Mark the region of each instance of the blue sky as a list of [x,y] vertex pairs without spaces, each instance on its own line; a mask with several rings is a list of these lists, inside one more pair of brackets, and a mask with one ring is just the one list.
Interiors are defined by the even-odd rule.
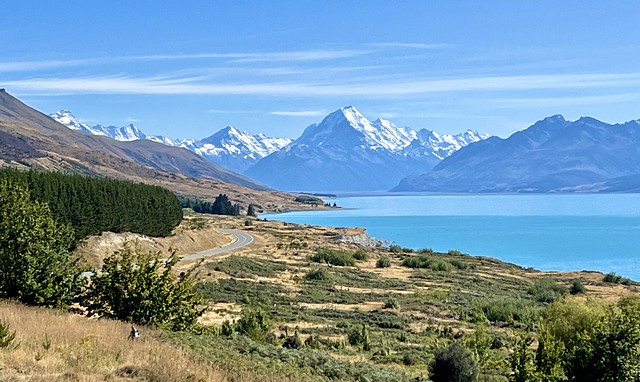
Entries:
[[148,134],[162,134],[174,138],[203,138],[228,125],[255,133],[262,132],[274,136],[298,137],[304,128],[340,106],[354,105],[368,118],[384,117],[399,125],[456,134],[469,128],[504,137],[548,115],[561,114],[572,120],[587,115],[612,123],[640,118],[640,30],[637,19],[640,14],[640,2],[544,1],[281,1],[53,1],[49,2],[22,0],[3,3],[0,21],[3,53],[0,59],[0,86],[46,114],[67,108],[84,122],[118,125],[133,123]]

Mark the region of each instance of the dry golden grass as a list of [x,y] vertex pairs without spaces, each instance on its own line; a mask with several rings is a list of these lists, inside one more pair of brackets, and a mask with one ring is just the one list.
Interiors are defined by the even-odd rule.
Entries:
[[[0,349],[0,381],[14,382],[65,381],[89,382],[94,381],[147,381],[162,382],[185,381],[261,381],[274,380],[252,375],[236,375],[197,359],[184,350],[153,338],[153,331],[142,328],[140,341],[127,341],[129,325],[118,321],[88,319],[77,315],[40,308],[35,308],[8,301],[0,301],[0,320],[6,322],[16,334],[17,349]],[[47,350],[47,340],[50,344]]]

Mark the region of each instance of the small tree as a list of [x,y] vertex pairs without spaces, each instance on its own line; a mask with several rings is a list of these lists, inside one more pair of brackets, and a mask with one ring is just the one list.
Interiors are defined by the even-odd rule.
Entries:
[[2,321],[0,321],[0,349],[8,349],[12,347],[12,343],[15,339],[15,331],[11,332],[7,323]]
[[235,331],[259,342],[265,342],[268,331],[269,333],[270,326],[267,315],[266,313],[260,310],[248,310],[242,312],[242,317],[235,323]]
[[78,293],[83,282],[75,262],[70,258],[70,249],[74,244],[73,230],[70,226],[59,224],[54,219],[50,209],[45,203],[30,200],[30,194],[26,186],[18,185],[2,181],[0,185],[0,297],[17,299],[26,304],[60,307],[69,304]]
[[199,300],[193,290],[193,279],[190,271],[177,277],[172,270],[178,259],[174,252],[168,260],[160,260],[160,252],[146,252],[136,247],[132,247],[130,243],[126,243],[123,248],[106,258],[101,273],[93,277],[91,285],[86,292],[84,302],[89,316],[97,315],[102,317],[113,318],[145,325],[162,326],[172,330],[186,330],[194,328],[198,317],[205,311],[198,308]]
[[473,358],[471,352],[462,345],[456,342],[454,342],[447,347],[442,349],[436,353],[435,359],[430,370],[430,377],[433,382],[471,382],[476,381],[478,370],[476,361]]
[[247,216],[257,216],[257,211],[256,213],[255,205],[252,203],[248,205],[247,212]]

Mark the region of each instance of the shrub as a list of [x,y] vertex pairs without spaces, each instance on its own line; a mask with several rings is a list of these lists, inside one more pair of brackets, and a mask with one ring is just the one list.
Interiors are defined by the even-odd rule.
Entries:
[[471,382],[476,380],[478,371],[477,363],[473,358],[471,352],[462,345],[456,342],[454,342],[447,347],[442,349],[436,353],[434,361],[430,369],[430,379],[434,382]]
[[407,366],[411,366],[416,364],[418,361],[415,355],[410,353],[405,353],[403,356],[402,361],[403,365]]
[[353,253],[353,257],[357,260],[360,261],[364,261],[368,259],[368,254],[364,249],[360,248]]
[[618,276],[615,272],[611,272],[604,276],[603,281],[607,283],[614,283],[618,284],[629,285],[630,284],[630,280],[619,275]]
[[391,266],[391,262],[390,258],[386,256],[382,256],[377,260],[376,265],[377,268],[386,268]]
[[486,317],[491,322],[497,322],[512,323],[516,321],[526,324],[532,323],[540,316],[542,308],[536,306],[530,301],[517,298],[507,298],[499,299],[498,298],[491,300],[487,300],[479,302],[479,307]]
[[365,351],[370,350],[369,335],[368,331],[365,325],[363,323],[359,330],[356,326],[350,330],[348,334],[348,340],[350,345],[355,346],[362,346]]
[[452,259],[447,261],[456,268],[462,270],[467,269],[468,267],[467,263],[464,262],[458,259]]
[[536,280],[533,286],[528,289],[528,294],[534,297],[536,301],[544,303],[550,303],[560,298],[567,293],[567,289],[562,285],[549,278],[541,278],[543,279]]
[[102,272],[92,277],[90,286],[84,294],[83,303],[87,309],[87,314],[145,325],[156,326],[163,326],[171,330],[188,330],[193,328],[204,311],[198,308],[200,301],[194,290],[194,282],[190,271],[177,276],[172,271],[179,258],[173,253],[169,259],[160,259],[160,252],[146,252],[125,242],[124,247],[105,259]]
[[11,332],[7,323],[2,321],[0,321],[0,349],[7,348],[11,348],[12,344],[12,343],[15,339],[15,331]]
[[402,253],[402,247],[399,245],[394,244],[389,246],[389,251],[393,253]]
[[268,318],[266,313],[260,310],[251,310],[247,311],[243,311],[240,319],[236,323],[234,327],[235,331],[252,339],[259,342],[265,342],[270,327],[268,322]]
[[571,287],[569,291],[569,293],[573,295],[583,293],[585,292],[585,287],[583,283],[579,280],[574,280]]
[[294,336],[290,336],[286,338],[282,346],[283,348],[294,349],[299,349],[303,347],[303,343],[297,333],[295,333]]
[[333,250],[325,248],[320,248],[311,258],[312,261],[321,263],[323,262],[338,266],[351,266],[355,265],[355,260],[353,256],[349,253],[342,251]]
[[447,272],[451,271],[455,268],[451,263],[446,260],[426,255],[420,255],[418,256],[410,256],[404,259],[402,265],[411,268],[426,268],[431,269],[437,271],[443,271]]
[[224,320],[222,324],[221,330],[221,334],[225,336],[229,336],[233,334],[234,328],[233,330],[233,326],[229,320]]
[[384,309],[397,309],[399,308],[399,304],[396,298],[390,297],[391,298],[387,298],[384,302]]
[[327,269],[323,268],[317,268],[312,270],[311,270],[305,275],[305,279],[309,280],[320,281],[326,281],[331,279],[331,275]]

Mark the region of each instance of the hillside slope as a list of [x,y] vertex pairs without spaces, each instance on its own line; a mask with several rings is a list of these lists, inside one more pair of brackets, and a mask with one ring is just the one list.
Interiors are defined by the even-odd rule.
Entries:
[[640,121],[636,120],[620,124],[608,124],[589,117],[583,117],[576,121],[567,121],[560,114],[539,121],[525,130],[517,132],[506,139],[493,137],[461,149],[424,175],[412,176],[403,179],[393,191],[466,192],[548,192],[571,191],[622,191],[636,189],[638,185],[629,184],[639,177],[627,177],[640,174]]
[[[150,169],[179,173],[189,177],[206,178],[235,184],[259,190],[264,190],[268,188],[248,178],[217,166],[195,154],[181,148],[170,147],[146,140],[127,142],[118,141],[102,136],[88,135],[69,129],[47,116],[21,102],[5,91],[0,91],[0,130],[4,138],[0,147],[0,155],[7,162],[15,161],[31,167],[103,175],[105,167],[111,169],[110,173],[117,172],[126,176],[149,174]],[[17,149],[12,149],[17,141]]]

